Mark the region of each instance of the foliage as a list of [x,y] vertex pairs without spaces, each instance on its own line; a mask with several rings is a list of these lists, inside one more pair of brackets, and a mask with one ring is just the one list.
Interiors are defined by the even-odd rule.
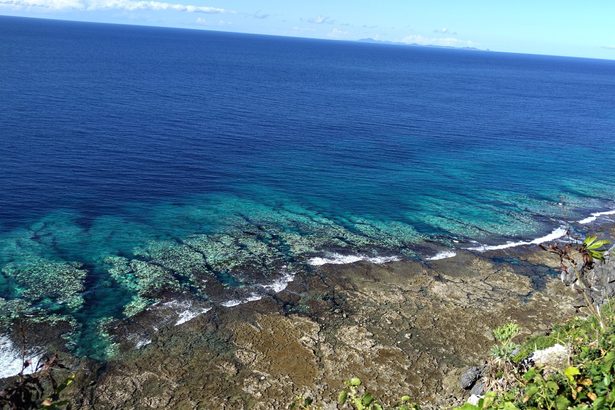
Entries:
[[[378,401],[374,397],[370,392],[366,390],[359,378],[354,377],[345,382],[346,387],[338,394],[338,404],[342,409],[365,410],[382,410],[386,408]],[[419,406],[413,403],[409,396],[403,396],[398,403],[391,408],[395,410],[419,410]]]
[[476,405],[467,403],[455,410],[522,410],[545,409],[561,410],[568,409],[600,409],[615,408],[615,315],[609,304],[603,311],[606,327],[602,329],[596,318],[578,319],[558,328],[548,339],[544,337],[530,340],[519,349],[524,352],[533,351],[538,342],[544,346],[565,341],[571,348],[571,355],[569,365],[562,369],[540,368],[525,361],[518,362],[508,370],[515,381],[504,390],[488,392]]
[[[56,355],[42,357],[35,365],[28,360],[24,361],[21,371],[17,377],[10,385],[0,392],[0,408],[13,410],[46,409],[55,410],[66,409],[70,409],[70,404],[65,400],[60,399],[62,392],[73,383],[76,375],[72,374],[59,383],[56,379],[54,372],[60,369],[67,369],[60,362]],[[25,372],[30,366],[34,366],[34,372],[31,374],[25,374]]]
[[299,395],[297,396],[296,396],[294,401],[289,405],[289,410],[316,410],[316,407],[314,407],[312,398],[303,396],[304,395]]
[[[420,407],[411,400],[410,396],[402,396],[396,404],[391,407],[387,407],[375,398],[365,387],[359,378],[354,377],[344,382],[345,388],[339,392],[337,399],[337,404],[339,409],[363,410],[420,410]],[[295,399],[289,406],[289,410],[319,410],[323,407],[315,404],[312,398],[299,395]]]
[[512,341],[519,333],[519,326],[515,323],[507,323],[495,329],[493,332],[494,337],[498,343],[492,347],[491,354],[495,359],[502,362],[511,361],[515,352],[518,350],[520,346]]
[[583,242],[581,248],[581,252],[583,256],[586,263],[593,263],[593,259],[594,260],[604,261],[606,251],[603,247],[611,243],[607,240],[600,240],[595,236],[587,236]]

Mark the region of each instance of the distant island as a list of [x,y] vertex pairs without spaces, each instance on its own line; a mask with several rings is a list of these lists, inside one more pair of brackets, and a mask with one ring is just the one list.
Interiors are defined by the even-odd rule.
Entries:
[[491,51],[487,49],[481,49],[474,47],[460,47],[450,46],[434,45],[426,44],[410,43],[390,41],[373,39],[374,38],[365,38],[357,40],[358,42],[376,44],[397,45],[402,46],[425,47],[433,48],[456,49],[464,50],[483,51]]

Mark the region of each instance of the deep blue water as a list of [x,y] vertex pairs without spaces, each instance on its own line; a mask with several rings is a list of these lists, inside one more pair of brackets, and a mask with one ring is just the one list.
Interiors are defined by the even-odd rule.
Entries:
[[545,235],[563,222],[578,220],[593,211],[615,208],[615,151],[612,147],[615,124],[615,61],[608,61],[285,38],[183,30],[34,20],[0,17],[0,266],[0,297],[26,312],[70,318],[82,338],[107,319],[131,315],[160,297],[161,292],[192,292],[197,298],[212,299],[201,281],[217,281],[235,295],[280,275],[283,270],[304,269],[307,259],[334,251],[343,254],[392,255],[422,259],[441,249],[467,246],[472,241],[493,244]]

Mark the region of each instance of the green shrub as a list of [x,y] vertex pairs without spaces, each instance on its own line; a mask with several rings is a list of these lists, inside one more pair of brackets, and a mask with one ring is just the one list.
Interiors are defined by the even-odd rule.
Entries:
[[514,353],[518,350],[520,346],[512,341],[519,333],[520,330],[518,324],[510,322],[497,328],[493,331],[493,335],[498,343],[491,348],[491,355],[498,361],[505,362],[512,361]]
[[544,369],[533,366],[527,367],[517,363],[509,369],[508,378],[515,381],[504,390],[488,392],[476,405],[467,403],[455,410],[523,410],[546,409],[558,410],[573,409],[604,409],[615,408],[615,317],[609,303],[602,311],[605,327],[601,328],[597,318],[577,319],[555,329],[551,335],[531,339],[520,347],[520,355],[526,355],[538,348],[551,347],[556,343],[566,342],[571,348],[570,366],[562,370]]
[[[375,399],[373,395],[362,386],[362,382],[359,378],[355,377],[345,382],[346,386],[338,395],[338,404],[342,409],[365,410],[384,410],[385,408],[380,402]],[[391,408],[393,410],[418,410],[420,409],[418,405],[414,404],[409,396],[402,396],[398,403]]]

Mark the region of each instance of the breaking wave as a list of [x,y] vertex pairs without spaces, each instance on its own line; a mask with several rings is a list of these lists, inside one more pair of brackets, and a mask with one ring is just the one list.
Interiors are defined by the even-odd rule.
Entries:
[[516,247],[530,245],[536,245],[547,242],[559,239],[565,236],[568,232],[566,228],[562,226],[552,231],[550,234],[528,241],[517,241],[515,242],[511,241],[504,244],[494,245],[481,245],[474,247],[467,248],[468,250],[482,252],[494,250],[501,250]]
[[314,266],[320,266],[328,264],[334,264],[338,265],[355,263],[361,261],[365,261],[376,264],[382,264],[401,260],[400,256],[384,256],[372,257],[364,255],[344,255],[337,253],[332,253],[324,257],[314,257],[308,260],[308,264]]
[[449,250],[445,250],[447,251],[442,251],[431,257],[427,258],[428,261],[434,261],[451,258],[456,256],[457,254],[456,252]]

